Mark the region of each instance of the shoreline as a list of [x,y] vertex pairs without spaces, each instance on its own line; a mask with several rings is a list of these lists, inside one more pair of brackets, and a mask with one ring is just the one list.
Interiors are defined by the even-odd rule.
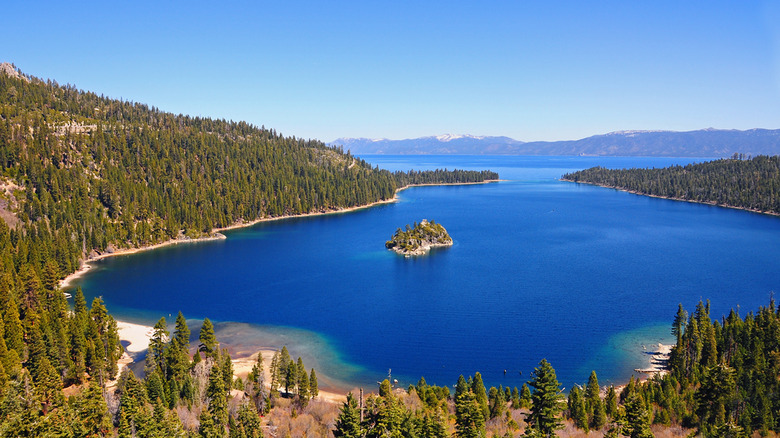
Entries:
[[[656,346],[656,351],[645,351],[645,353],[651,356],[650,361],[650,366],[646,368],[638,368],[633,371],[639,374],[643,374],[651,378],[656,375],[663,376],[668,373],[668,365],[671,352],[674,346],[669,344],[658,343]],[[647,379],[639,379],[643,381]]]
[[[107,388],[115,387],[121,374],[125,368],[130,368],[132,364],[136,364],[144,359],[154,330],[153,326],[127,322],[127,321],[116,320],[119,339],[124,351],[121,357],[117,362],[118,368],[117,379],[108,382]],[[262,354],[263,358],[265,377],[265,382],[271,382],[270,367],[273,357],[277,350],[263,348],[250,354],[244,354],[238,353],[231,357],[235,377],[246,378],[256,361],[258,354]],[[319,391],[318,399],[333,403],[340,403],[346,400],[346,394],[324,385]],[[321,372],[318,376],[320,381],[329,381],[329,377]],[[227,344],[225,347],[229,349],[231,345]]]
[[[133,369],[133,365],[143,361],[153,332],[153,326],[117,320],[118,335],[124,350],[123,354],[118,363],[119,368],[117,379],[125,368]],[[239,348],[231,348],[230,342],[220,342],[221,346],[230,350],[234,373],[234,377],[246,378],[256,361],[258,353],[263,355],[265,378],[266,383],[270,383],[270,366],[273,356],[278,350],[266,347],[262,347],[247,351],[243,351]],[[664,344],[660,342],[651,346],[649,351],[642,345],[643,353],[649,356],[648,366],[634,369],[636,381],[645,381],[653,378],[657,375],[662,377],[669,372],[667,368],[670,354],[674,346],[670,344]],[[319,399],[331,403],[343,403],[349,390],[344,386],[332,387],[325,382],[333,381],[320,370],[318,374],[318,379],[320,383]],[[618,394],[629,382],[613,385]],[[115,387],[117,380],[109,381],[108,388]],[[610,385],[602,386],[602,392],[606,392]],[[361,385],[355,385],[354,391]]]
[[[64,290],[72,287],[72,283],[89,272],[94,267],[89,263],[106,258],[133,254],[185,243],[194,243],[228,239],[220,232],[249,227],[260,223],[288,219],[347,213],[369,208],[398,201],[400,192],[413,187],[444,186],[473,185],[493,183],[506,180],[497,179],[478,182],[410,184],[396,189],[392,198],[377,201],[364,205],[292,215],[262,218],[246,222],[241,222],[225,227],[213,228],[209,236],[194,238],[177,238],[151,245],[132,248],[114,250],[89,257],[81,262],[80,267],[60,281],[59,288]],[[152,326],[116,320],[119,339],[124,351],[118,362],[119,369],[118,376],[125,369],[145,359],[145,354],[154,330]],[[239,353],[232,358],[234,366],[234,375],[243,378],[249,373],[256,360],[258,354],[263,354],[264,364],[270,364],[276,350],[263,348],[248,355]],[[319,398],[332,403],[340,403],[346,400],[346,392],[335,390],[326,384],[319,392]],[[322,383],[330,380],[327,375],[321,373],[319,378]],[[267,381],[270,382],[270,367],[266,365]],[[115,379],[107,385],[112,388],[118,383]],[[229,348],[230,344],[223,344]]]
[[140,252],[149,251],[173,245],[220,240],[228,238],[220,232],[249,227],[259,223],[296,218],[312,217],[317,216],[348,213],[381,205],[393,203],[398,201],[398,194],[402,191],[412,187],[468,185],[485,184],[503,181],[499,180],[487,180],[480,182],[412,184],[396,189],[392,198],[377,201],[364,205],[298,214],[261,218],[246,222],[240,222],[224,227],[213,228],[208,236],[196,238],[182,238],[172,239],[152,245],[117,250],[96,255],[84,259],[76,271],[71,273],[59,282],[59,289],[71,289],[73,282],[88,273],[93,267],[90,263],[99,260],[111,257],[135,254]]
[[213,235],[196,238],[184,238],[172,239],[156,244],[134,248],[120,249],[92,256],[82,261],[80,267],[74,272],[70,274],[60,281],[59,286],[60,289],[66,289],[70,288],[72,282],[86,274],[93,267],[88,263],[111,257],[128,255],[174,245],[189,243],[194,243],[210,241],[223,240],[227,237],[218,232],[212,232]]
[[599,187],[608,188],[636,195],[645,196],[653,198],[677,201],[705,205],[720,207],[743,211],[772,216],[776,217],[780,217],[780,213],[769,211],[765,211],[723,204],[719,204],[711,201],[698,201],[689,199],[665,196],[651,194],[625,188],[615,186],[611,186],[587,181],[575,181],[564,179],[558,179],[561,181],[579,184],[585,184]]

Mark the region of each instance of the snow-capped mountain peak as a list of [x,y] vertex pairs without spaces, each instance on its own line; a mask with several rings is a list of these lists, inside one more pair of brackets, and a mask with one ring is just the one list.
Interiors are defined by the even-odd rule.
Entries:
[[479,136],[475,136],[466,134],[466,135],[447,134],[443,134],[435,137],[438,141],[443,142],[447,142],[463,138],[467,138],[479,140],[483,139],[485,137]]

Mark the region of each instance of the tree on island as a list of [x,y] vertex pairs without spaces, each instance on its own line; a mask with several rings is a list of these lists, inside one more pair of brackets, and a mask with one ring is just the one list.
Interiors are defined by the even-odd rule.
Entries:
[[385,243],[385,247],[388,249],[404,255],[421,255],[428,251],[431,247],[440,246],[451,246],[453,242],[451,238],[444,227],[436,222],[424,219],[419,223],[415,222],[413,227],[407,224],[404,229],[398,228],[391,238]]

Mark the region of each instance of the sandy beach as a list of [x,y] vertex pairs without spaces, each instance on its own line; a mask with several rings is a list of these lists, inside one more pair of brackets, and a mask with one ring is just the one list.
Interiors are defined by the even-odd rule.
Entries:
[[[274,350],[264,349],[252,355],[238,358],[232,360],[234,372],[234,376],[242,379],[246,379],[257,360],[258,353],[263,355],[263,361],[266,386],[270,381],[270,365],[275,352]],[[343,403],[346,399],[346,395],[320,389],[318,399],[334,403]]]
[[153,327],[121,321],[117,321],[117,326],[119,338],[126,351],[131,354],[136,355],[148,349],[150,339],[153,334]]
[[[120,342],[126,350],[118,362],[119,370],[117,376],[121,374],[123,370],[134,363],[145,359],[147,349],[154,330],[152,326],[144,325],[122,321],[117,321],[117,326]],[[262,354],[265,373],[265,381],[268,385],[270,381],[270,366],[275,350],[269,349],[263,349],[250,355],[239,355],[232,359],[234,370],[234,376],[245,379],[255,364],[258,354]],[[347,395],[320,389],[318,398],[329,402],[340,403],[346,400]],[[116,385],[116,380],[106,385],[110,388]],[[320,375],[321,379],[326,379],[325,375]]]

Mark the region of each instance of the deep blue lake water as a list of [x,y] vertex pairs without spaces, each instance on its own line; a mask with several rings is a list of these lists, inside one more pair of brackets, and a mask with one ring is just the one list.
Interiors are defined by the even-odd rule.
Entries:
[[[713,318],[739,305],[742,314],[768,303],[771,291],[780,291],[780,218],[723,208],[644,197],[608,189],[557,181],[563,173],[598,165],[609,167],[663,167],[702,159],[586,157],[435,156],[365,156],[366,161],[391,170],[456,168],[496,170],[505,181],[482,185],[411,188],[400,193],[399,202],[348,213],[268,222],[227,232],[227,240],[183,245],[103,260],[80,283],[88,299],[101,294],[111,312],[122,320],[150,323],[181,311],[187,318],[221,320],[219,337],[239,350],[288,345],[291,353],[330,378],[328,385],[348,389],[360,384],[371,388],[391,370],[403,386],[424,376],[429,383],[452,386],[459,376],[480,371],[488,385],[520,386],[543,357],[553,364],[564,387],[585,382],[594,368],[602,383],[624,383],[636,368],[645,367],[654,344],[671,341],[670,326],[679,302],[690,311],[700,299],[711,300]],[[427,218],[445,225],[454,240],[454,247],[432,251],[428,256],[406,259],[384,249],[384,243],[397,228]]]

